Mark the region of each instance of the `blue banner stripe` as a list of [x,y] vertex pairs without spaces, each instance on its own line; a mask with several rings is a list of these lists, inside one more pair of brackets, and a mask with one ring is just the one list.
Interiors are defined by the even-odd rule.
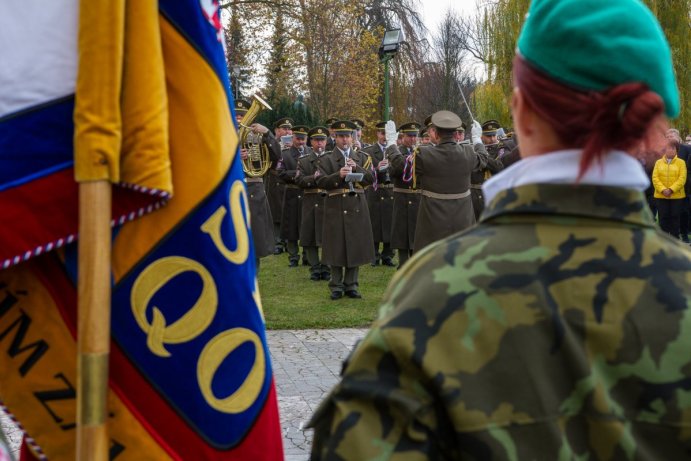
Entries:
[[[222,184],[123,279],[113,288],[113,337],[123,351],[147,379],[189,425],[211,445],[219,449],[227,449],[237,445],[249,431],[262,409],[271,386],[272,375],[262,319],[252,294],[255,283],[254,255],[249,230],[245,229],[250,248],[245,260],[238,263],[230,262],[203,227],[222,206],[227,211],[217,229],[226,249],[235,249],[239,246],[233,223],[238,220],[247,221],[244,200],[230,204],[231,188],[244,187],[242,168],[235,162]],[[247,390],[250,371],[256,366],[264,377],[254,387],[256,394],[247,400],[247,407],[235,413],[220,411],[209,400],[222,400],[237,392]],[[241,330],[255,341],[242,340],[234,347],[222,346],[214,353],[209,348],[227,338],[231,343],[236,332]],[[141,292],[148,272],[166,281],[152,293]],[[163,339],[152,339],[154,316],[163,319]],[[217,357],[216,367],[205,365],[204,356]],[[177,340],[174,333],[178,330],[185,330],[184,338]],[[157,352],[151,347],[152,342],[162,347]],[[212,376],[204,380],[204,369]],[[258,364],[259,355],[264,359],[260,368]],[[209,390],[204,394],[204,382]],[[171,266],[179,269],[170,271]]]
[[71,166],[73,162],[73,125],[74,95],[69,96],[52,101],[0,118],[0,165],[0,190],[16,186]]

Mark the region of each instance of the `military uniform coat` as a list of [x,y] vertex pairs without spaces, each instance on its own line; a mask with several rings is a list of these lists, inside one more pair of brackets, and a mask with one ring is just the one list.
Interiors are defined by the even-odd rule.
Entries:
[[[345,160],[339,149],[335,150],[324,155],[319,163],[319,175],[317,182],[319,188],[326,189],[331,195],[327,195],[325,208],[322,247],[322,263],[333,266],[344,267],[357,267],[371,262],[374,257],[374,246],[368,209],[364,193],[358,193],[353,196],[343,193],[334,194],[335,191],[348,189],[348,185],[340,175],[340,169],[345,166]],[[373,178],[371,170],[363,168],[366,161],[366,154],[359,152],[355,152],[351,151],[351,157],[358,165],[354,172],[363,174],[363,181],[359,183],[360,189],[373,183]]]
[[[366,190],[366,194],[372,227],[374,242],[378,242],[389,243],[391,239],[392,217],[393,209],[393,184],[390,179],[390,172],[387,176],[387,171],[379,171],[377,167],[384,157],[384,153],[378,144],[375,143],[362,150],[369,154],[377,177],[377,188],[371,187]],[[385,183],[388,176],[389,184]]]
[[[265,190],[265,186],[264,182],[257,182],[252,178],[247,184],[248,201],[250,213],[250,225],[252,234],[256,257],[261,258],[269,255],[273,253],[275,242],[275,238],[273,228],[273,219]],[[262,144],[268,147],[271,164],[276,164],[279,158],[274,150],[269,147],[273,137],[269,135],[265,135],[262,139]],[[268,175],[267,172],[264,176],[264,181]]]
[[302,191],[296,182],[295,178],[298,166],[298,160],[301,155],[308,155],[311,151],[311,148],[305,146],[303,154],[295,147],[291,147],[282,151],[280,160],[277,169],[279,177],[285,184],[285,188],[282,207],[280,234],[281,239],[288,241],[298,241],[301,222],[302,200]]
[[318,164],[320,159],[314,151],[298,159],[298,169],[299,173],[296,179],[297,185],[303,189],[300,235],[300,245],[304,247],[317,247],[321,246],[322,241],[325,198],[324,194],[318,192],[318,187],[316,181],[315,174],[318,170]]
[[265,178],[265,185],[266,193],[273,219],[274,224],[279,225],[281,221],[283,198],[285,188],[285,184],[280,178],[277,169],[278,159],[281,159],[281,147],[279,142],[272,134],[267,143],[276,159],[273,163],[271,168]]
[[[427,245],[469,227],[476,222],[469,192],[471,171],[481,167],[483,160],[470,145],[459,145],[450,139],[435,146],[421,146],[416,161],[415,168],[418,187],[423,189],[417,221],[415,236],[414,250],[418,251]],[[465,198],[438,198],[426,196],[426,192],[444,195],[468,193]]]
[[691,452],[690,410],[691,352],[691,254],[685,245],[660,233],[641,193],[633,189],[590,185],[532,184],[505,190],[494,198],[476,227],[427,247],[397,273],[385,295],[379,319],[345,364],[341,381],[318,409],[309,425],[315,428],[311,459],[363,460],[368,459],[488,460],[686,460]]
[[413,250],[417,223],[418,210],[420,201],[419,191],[413,188],[412,182],[406,182],[403,178],[405,162],[406,157],[412,154],[413,150],[409,150],[403,146],[398,146],[394,145],[387,148],[387,154],[390,164],[390,176],[395,188],[415,191],[418,193],[406,193],[394,191],[393,196],[392,226],[391,233],[391,248],[405,250]]
[[[484,197],[481,188],[482,184],[494,174],[498,173],[504,169],[504,165],[498,157],[500,150],[506,153],[506,148],[502,142],[491,145],[482,146],[486,153],[486,161],[484,165],[474,171],[471,175],[471,197],[475,214],[476,220],[479,220],[481,214],[484,209]],[[474,146],[481,146],[481,144],[477,144]]]

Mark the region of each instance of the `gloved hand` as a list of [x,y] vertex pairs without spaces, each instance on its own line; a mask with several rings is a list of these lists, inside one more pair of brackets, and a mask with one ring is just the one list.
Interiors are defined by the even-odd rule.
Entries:
[[387,147],[395,145],[398,137],[396,130],[396,126],[394,121],[386,121],[385,131],[386,143]]
[[482,144],[482,140],[481,138],[482,132],[482,128],[478,121],[474,120],[473,121],[471,131],[471,139],[473,144]]

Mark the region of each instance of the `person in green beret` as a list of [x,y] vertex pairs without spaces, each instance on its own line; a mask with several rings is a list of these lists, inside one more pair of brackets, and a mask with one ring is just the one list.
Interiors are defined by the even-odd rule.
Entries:
[[315,428],[311,460],[535,460],[646,461],[690,459],[691,441],[691,252],[681,243],[658,230],[642,194],[649,182],[635,154],[663,133],[667,117],[677,116],[680,105],[669,45],[654,15],[638,0],[533,0],[518,40],[513,69],[513,118],[524,158],[484,183],[486,207],[478,225],[423,249],[391,281],[377,321],[346,362],[341,379],[313,416],[308,426]]

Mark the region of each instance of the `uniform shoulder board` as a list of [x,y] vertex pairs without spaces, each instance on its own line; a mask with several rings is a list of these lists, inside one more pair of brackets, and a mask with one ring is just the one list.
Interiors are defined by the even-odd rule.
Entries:
[[298,158],[299,159],[301,159],[309,156],[310,152],[305,152],[301,154]]

